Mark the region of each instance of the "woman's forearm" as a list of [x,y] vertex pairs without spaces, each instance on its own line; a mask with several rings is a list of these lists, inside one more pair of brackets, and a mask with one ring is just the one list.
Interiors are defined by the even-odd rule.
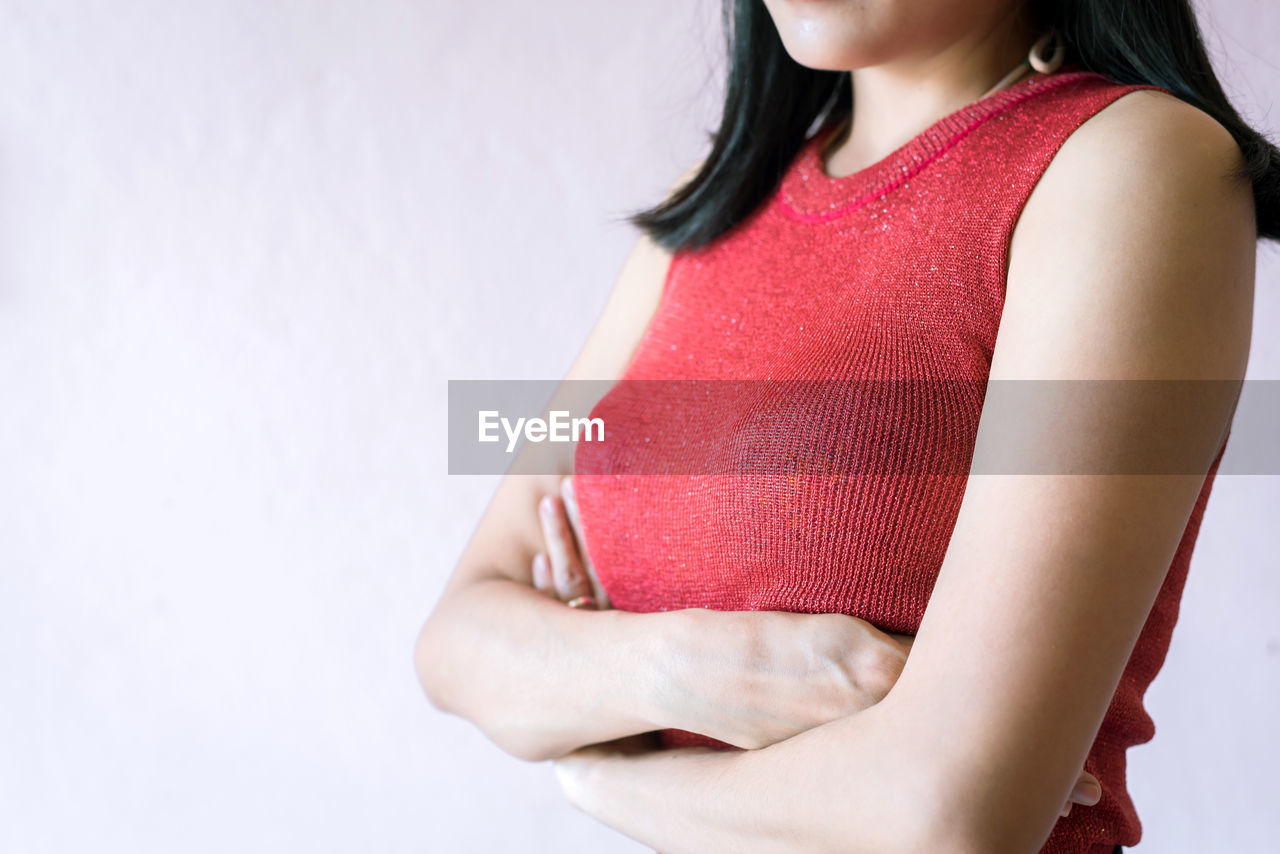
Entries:
[[470,583],[445,596],[422,631],[416,654],[420,679],[436,707],[473,720],[496,744],[514,755],[534,761],[560,757],[579,747],[658,729],[681,728],[747,749],[761,748],[877,703],[894,684],[906,657],[903,639],[882,633],[864,621],[839,614],[799,614],[763,611],[724,612],[698,608],[654,613],[575,610],[512,580],[496,579]]
[[430,701],[441,710],[469,719],[499,746],[514,756],[533,761],[559,757],[581,746],[662,728],[664,712],[657,702],[663,680],[663,656],[659,649],[666,615],[572,609],[512,580],[497,578],[470,583],[443,598],[422,630],[415,651],[418,674]]
[[570,801],[602,822],[663,854],[705,854],[729,850],[741,854],[862,854],[888,854],[929,851],[938,854],[967,854],[975,849],[962,827],[945,825],[954,786],[937,784],[941,774],[930,758],[914,751],[885,703],[865,711],[815,728],[759,751],[731,752],[694,748],[623,755],[601,747],[591,747],[556,764]]

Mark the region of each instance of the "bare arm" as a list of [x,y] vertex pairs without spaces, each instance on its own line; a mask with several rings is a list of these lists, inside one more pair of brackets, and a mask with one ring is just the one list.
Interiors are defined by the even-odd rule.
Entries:
[[[558,493],[560,477],[568,472],[505,476],[469,542],[437,605],[419,633],[415,651],[416,671],[430,701],[440,709],[469,718],[507,752],[531,760],[547,758],[581,745],[654,729],[656,680],[654,639],[659,637],[661,615],[643,615],[617,611],[582,611],[567,608],[533,590],[530,568],[532,557],[544,547],[535,509],[541,496]],[[565,379],[613,380],[622,374],[656,308],[671,255],[642,235],[629,255],[604,310]]]
[[[890,689],[906,657],[904,641],[846,615],[804,615],[775,612],[724,612],[696,609],[648,614],[571,609],[535,590],[531,568],[532,556],[545,548],[546,520],[538,521],[539,498],[559,493],[560,476],[572,467],[571,457],[560,474],[505,476],[438,603],[420,633],[414,654],[419,678],[434,706],[474,721],[496,744],[517,757],[535,761],[561,756],[581,746],[669,727],[707,734],[740,747],[760,747],[876,702]],[[605,308],[566,379],[615,380],[624,372],[657,306],[671,257],[642,236],[629,256]],[[567,570],[554,561],[559,578]],[[558,552],[573,554],[572,544]]]
[[[1084,433],[1084,444],[1100,451],[1170,437],[1170,452],[1202,459],[1201,474],[974,475],[970,479],[950,545],[908,662],[889,696],[865,712],[817,727],[763,750],[732,754],[690,749],[621,757],[597,746],[556,763],[567,792],[577,805],[628,835],[668,854],[704,852],[908,852],[1033,854],[1050,834],[1064,796],[1084,761],[1171,561],[1232,411],[1230,399],[1171,410],[1147,399],[1117,405],[1106,425]],[[1248,355],[1256,232],[1248,184],[1223,177],[1240,155],[1227,133],[1207,117],[1159,93],[1136,92],[1116,100],[1069,138],[1037,187],[1018,225],[991,379],[1089,380],[1100,379],[1241,380]],[[995,429],[985,410],[977,441],[982,445]]]

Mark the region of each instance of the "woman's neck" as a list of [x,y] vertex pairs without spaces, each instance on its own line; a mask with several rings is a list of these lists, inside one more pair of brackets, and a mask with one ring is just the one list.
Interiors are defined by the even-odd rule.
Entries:
[[[851,71],[853,105],[849,121],[828,150],[826,168],[833,177],[850,174],[877,162],[940,118],[989,94],[997,83],[1012,84],[1014,79],[1005,79],[1026,56],[1037,34],[1013,22],[923,59],[906,58]],[[1027,76],[1028,69],[1016,79]]]

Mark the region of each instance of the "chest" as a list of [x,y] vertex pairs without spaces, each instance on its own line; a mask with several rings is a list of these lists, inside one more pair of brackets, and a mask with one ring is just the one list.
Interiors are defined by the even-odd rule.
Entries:
[[767,241],[749,229],[710,252],[676,255],[663,299],[626,373],[591,413],[605,422],[605,443],[579,446],[575,462],[577,491],[589,555],[616,608],[641,612],[693,607],[851,613],[895,631],[912,631],[924,611],[963,496],[998,318],[982,295],[990,289],[959,257],[907,251],[908,237],[850,240],[781,231],[776,224]]

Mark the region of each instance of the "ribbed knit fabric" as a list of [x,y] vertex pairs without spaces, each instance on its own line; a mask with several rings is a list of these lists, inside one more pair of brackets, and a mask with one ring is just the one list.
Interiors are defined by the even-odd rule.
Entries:
[[[658,309],[623,380],[894,380],[954,382],[978,393],[958,396],[943,412],[908,407],[877,417],[874,407],[847,426],[849,447],[891,452],[906,462],[945,459],[954,466],[924,466],[914,475],[810,474],[834,438],[824,435],[808,454],[801,446],[795,473],[618,475],[617,448],[578,443],[576,490],[589,556],[616,609],[640,612],[693,608],[843,613],[863,618],[885,631],[915,634],[922,619],[959,510],[976,431],[1002,309],[1009,239],[1026,199],[1060,145],[1080,124],[1119,96],[1148,86],[1118,84],[1068,66],[1051,75],[1035,74],[942,118],[881,161],[840,179],[827,176],[819,151],[832,128],[810,139],[787,170],[775,194],[738,227],[707,247],[675,253]],[[1216,460],[1085,765],[1103,785],[1103,800],[1059,820],[1042,854],[1105,854],[1140,841],[1141,825],[1126,788],[1125,750],[1155,734],[1142,697],[1165,659],[1194,542],[1217,465]],[[645,417],[621,392],[608,394],[596,408],[613,436]],[[663,744],[730,747],[695,734],[667,729]],[[732,443],[745,414],[724,412],[722,436]]]

